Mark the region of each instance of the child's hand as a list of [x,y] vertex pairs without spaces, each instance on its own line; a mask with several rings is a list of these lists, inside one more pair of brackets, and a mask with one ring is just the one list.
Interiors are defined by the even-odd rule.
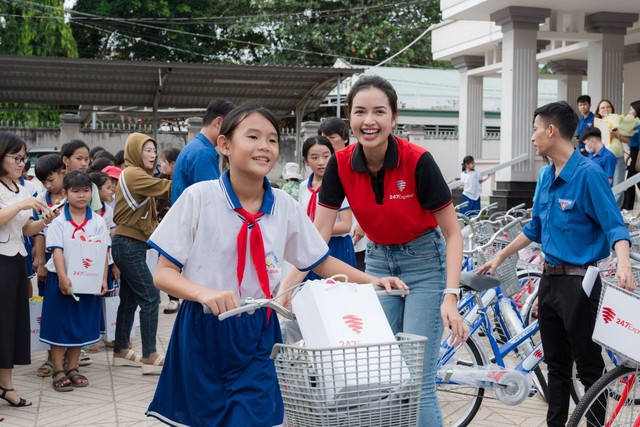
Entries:
[[37,269],[36,269],[38,281],[42,281],[43,283],[46,279],[46,275],[47,277],[48,270],[46,269],[44,264],[38,264]]
[[209,289],[197,300],[202,304],[207,305],[216,316],[232,309],[240,307],[240,303],[234,291],[218,291]]
[[114,280],[120,280],[120,276],[121,274],[119,269],[115,263],[111,265],[112,272],[112,276]]
[[59,286],[60,292],[64,295],[71,295],[72,284],[68,277],[64,276],[59,276]]
[[102,291],[96,294],[98,296],[103,296],[107,293],[108,289],[107,281],[105,280],[103,280],[101,290]]
[[376,286],[384,287],[387,292],[391,292],[392,289],[409,290],[409,287],[400,279],[396,277],[384,277],[376,280],[371,283]]

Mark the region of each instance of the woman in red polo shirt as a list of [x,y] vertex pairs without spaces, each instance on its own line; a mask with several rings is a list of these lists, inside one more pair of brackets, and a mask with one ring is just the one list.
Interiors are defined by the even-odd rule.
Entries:
[[396,92],[388,81],[378,76],[364,76],[355,83],[347,98],[351,129],[358,142],[335,153],[328,163],[323,180],[315,222],[327,242],[342,201],[346,197],[358,222],[370,240],[366,253],[366,272],[376,276],[398,276],[410,287],[410,294],[404,299],[386,296],[380,299],[394,332],[402,331],[427,337],[423,378],[423,396],[420,414],[421,426],[443,425],[435,390],[435,371],[444,327],[451,329],[457,340],[465,340],[468,334],[457,309],[457,301],[462,255],[462,239],[449,189],[431,154],[423,148],[391,134],[398,115]]

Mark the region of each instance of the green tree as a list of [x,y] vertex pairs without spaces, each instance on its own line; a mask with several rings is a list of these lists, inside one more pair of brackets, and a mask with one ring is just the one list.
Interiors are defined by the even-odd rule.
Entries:
[[[22,1],[15,0],[11,1],[0,2],[0,54],[7,55],[40,56],[78,57],[77,45],[70,28],[65,19],[63,7],[64,0],[44,0]],[[58,121],[59,117],[56,106],[25,104],[0,103],[0,120],[7,120],[35,122]]]
[[[430,25],[439,21],[439,3],[433,0],[393,1],[344,0],[339,2],[331,0],[224,0],[210,1],[180,0],[78,0],[74,8],[71,21],[74,33],[79,43],[81,56],[88,57],[197,62],[222,62],[322,66],[332,65],[336,58],[341,57],[357,64],[372,65],[389,57],[403,48],[415,39]],[[433,66],[430,50],[430,36],[428,35],[392,61],[392,65]]]
[[239,24],[237,18],[250,8],[250,0],[224,0],[212,1],[190,0],[78,0],[73,9],[71,23],[75,37],[79,41],[81,57],[86,57],[183,62],[231,62],[240,63],[256,58],[258,51],[266,40],[261,32]]

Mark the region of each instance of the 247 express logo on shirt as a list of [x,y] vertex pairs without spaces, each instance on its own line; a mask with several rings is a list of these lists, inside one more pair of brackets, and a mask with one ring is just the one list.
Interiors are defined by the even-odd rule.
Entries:
[[399,194],[402,193],[406,187],[406,181],[401,179],[396,181],[396,186],[400,192],[400,193],[392,194],[389,195],[389,200],[403,200],[413,198],[415,194],[414,193],[408,194]]

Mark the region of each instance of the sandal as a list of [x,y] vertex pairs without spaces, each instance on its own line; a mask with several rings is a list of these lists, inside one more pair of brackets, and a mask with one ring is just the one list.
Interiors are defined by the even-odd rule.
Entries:
[[[55,391],[60,392],[64,392],[73,391],[73,386],[70,380],[66,375],[65,370],[61,370],[53,372],[53,377],[52,386]],[[55,377],[63,373],[63,376],[56,380]],[[68,381],[68,384],[64,385],[62,384]]]
[[52,361],[47,360],[49,361],[44,362],[37,370],[36,375],[39,377],[47,377],[51,376],[54,370],[53,364]]
[[13,402],[6,397],[7,393],[14,392],[15,390],[14,388],[8,389],[0,386],[2,393],[0,397],[1,398],[10,404],[10,406],[15,407],[22,407],[31,406],[33,402],[27,402],[25,399],[21,398],[17,404]]
[[172,314],[177,313],[180,307],[180,305],[179,301],[171,300],[170,300],[168,304],[165,306],[164,310],[164,314]]
[[141,357],[134,352],[134,351],[129,349],[125,356],[117,356],[115,352],[113,358],[113,366],[125,366],[138,367],[142,366]]
[[161,374],[165,358],[166,357],[158,355],[152,364],[142,363],[142,375],[149,374]]
[[[87,378],[79,372],[78,368],[73,368],[66,371],[66,375],[71,382],[73,387],[77,388],[81,388],[86,387],[90,384]],[[77,373],[73,375],[69,374],[75,371]]]
[[86,366],[91,365],[92,361],[90,356],[86,353],[84,349],[82,350],[81,351],[80,356],[78,364],[80,366]]

